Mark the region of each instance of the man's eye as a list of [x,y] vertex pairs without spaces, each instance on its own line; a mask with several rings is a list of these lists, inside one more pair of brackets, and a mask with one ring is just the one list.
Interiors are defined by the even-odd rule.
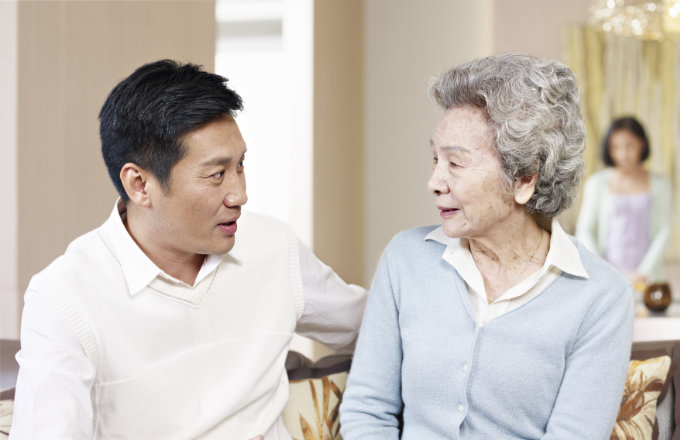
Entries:
[[224,174],[224,171],[220,171],[220,172],[213,174],[212,177],[217,178],[222,178]]

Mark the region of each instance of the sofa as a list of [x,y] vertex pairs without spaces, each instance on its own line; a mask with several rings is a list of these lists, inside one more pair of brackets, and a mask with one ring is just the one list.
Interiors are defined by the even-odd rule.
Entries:
[[[680,341],[636,342],[632,348],[628,376],[616,424],[611,436],[612,440],[634,439],[639,440],[680,440],[680,430],[675,427],[680,425]],[[291,397],[283,415],[288,430],[295,440],[320,439],[340,439],[337,415],[351,360],[347,357],[328,356],[320,360],[310,369],[310,361],[302,359],[302,355],[292,352],[289,356],[288,373],[291,386]],[[310,420],[322,420],[315,426],[311,425]],[[331,393],[320,391],[330,389]],[[329,384],[335,383],[337,388]]]
[[[680,384],[680,341],[636,342],[632,348],[628,379],[624,392],[617,422],[611,437],[617,440],[629,439],[680,440]],[[291,351],[286,361],[290,385],[290,399],[283,413],[283,419],[292,437],[297,440],[318,439],[340,439],[338,412],[351,362],[350,355],[330,355],[313,362],[299,353]],[[0,440],[7,437],[10,428],[17,368],[14,355],[19,346],[17,341],[0,340]]]
[[[651,438],[655,440],[680,440],[680,429],[676,429],[680,423],[680,341],[660,341],[656,342],[635,342],[632,349],[628,377],[618,417],[612,439],[624,439]],[[651,426],[651,437],[647,431]]]
[[14,393],[14,386],[16,382],[18,367],[14,358],[14,354],[19,350],[19,342],[14,340],[6,340],[0,339],[0,439],[4,440],[8,435],[11,421]]

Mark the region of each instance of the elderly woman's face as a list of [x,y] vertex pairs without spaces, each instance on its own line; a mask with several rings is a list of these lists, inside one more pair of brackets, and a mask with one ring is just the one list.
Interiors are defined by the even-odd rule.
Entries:
[[447,236],[473,238],[487,235],[493,231],[503,227],[503,222],[515,207],[513,196],[503,187],[501,163],[488,138],[489,128],[482,110],[472,107],[449,108],[436,126],[431,142],[434,158],[432,174],[427,186],[435,197],[435,203],[440,212],[443,229]]
[[620,129],[615,131],[610,135],[609,142],[609,154],[616,167],[627,170],[641,166],[644,142],[628,129]]

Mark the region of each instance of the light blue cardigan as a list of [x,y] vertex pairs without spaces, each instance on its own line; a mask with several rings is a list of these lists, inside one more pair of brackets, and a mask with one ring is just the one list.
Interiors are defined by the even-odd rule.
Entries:
[[341,409],[341,432],[344,440],[435,439],[499,439],[590,440],[609,439],[621,401],[631,346],[633,315],[632,287],[613,267],[578,246],[582,262],[590,277],[586,279],[563,274],[534,299],[480,327],[475,321],[464,282],[453,268],[441,258],[445,245],[423,238],[435,227],[423,227],[398,234],[385,250],[373,283]]
[[[650,192],[652,196],[652,210],[650,214],[650,245],[637,270],[652,281],[665,281],[666,277],[663,268],[665,250],[669,241],[672,218],[672,203],[670,182],[664,177],[656,174],[650,174]],[[608,221],[604,199],[607,193],[611,176],[611,168],[607,168],[592,175],[586,182],[583,193],[583,197],[575,232],[576,238],[580,241],[591,251],[601,256],[604,254],[606,244]]]

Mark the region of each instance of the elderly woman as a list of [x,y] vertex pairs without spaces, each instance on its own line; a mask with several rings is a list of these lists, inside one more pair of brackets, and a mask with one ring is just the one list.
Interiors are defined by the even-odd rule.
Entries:
[[432,85],[431,93],[444,110],[431,139],[433,163],[429,187],[441,216],[442,226],[421,227],[397,234],[385,250],[373,284],[341,410],[343,439],[519,439],[592,440],[609,438],[622,397],[631,344],[633,311],[632,288],[625,278],[566,234],[554,218],[571,204],[583,172],[584,127],[579,114],[579,96],[574,74],[561,64],[515,53],[474,60],[443,73]]
[[637,119],[629,116],[613,120],[602,143],[601,154],[606,168],[592,175],[586,182],[575,235],[586,247],[604,258],[624,273],[642,291],[645,284],[667,280],[663,269],[664,253],[670,237],[672,204],[670,182],[663,175],[650,173],[643,166],[643,162],[650,156],[650,147],[644,128]]

